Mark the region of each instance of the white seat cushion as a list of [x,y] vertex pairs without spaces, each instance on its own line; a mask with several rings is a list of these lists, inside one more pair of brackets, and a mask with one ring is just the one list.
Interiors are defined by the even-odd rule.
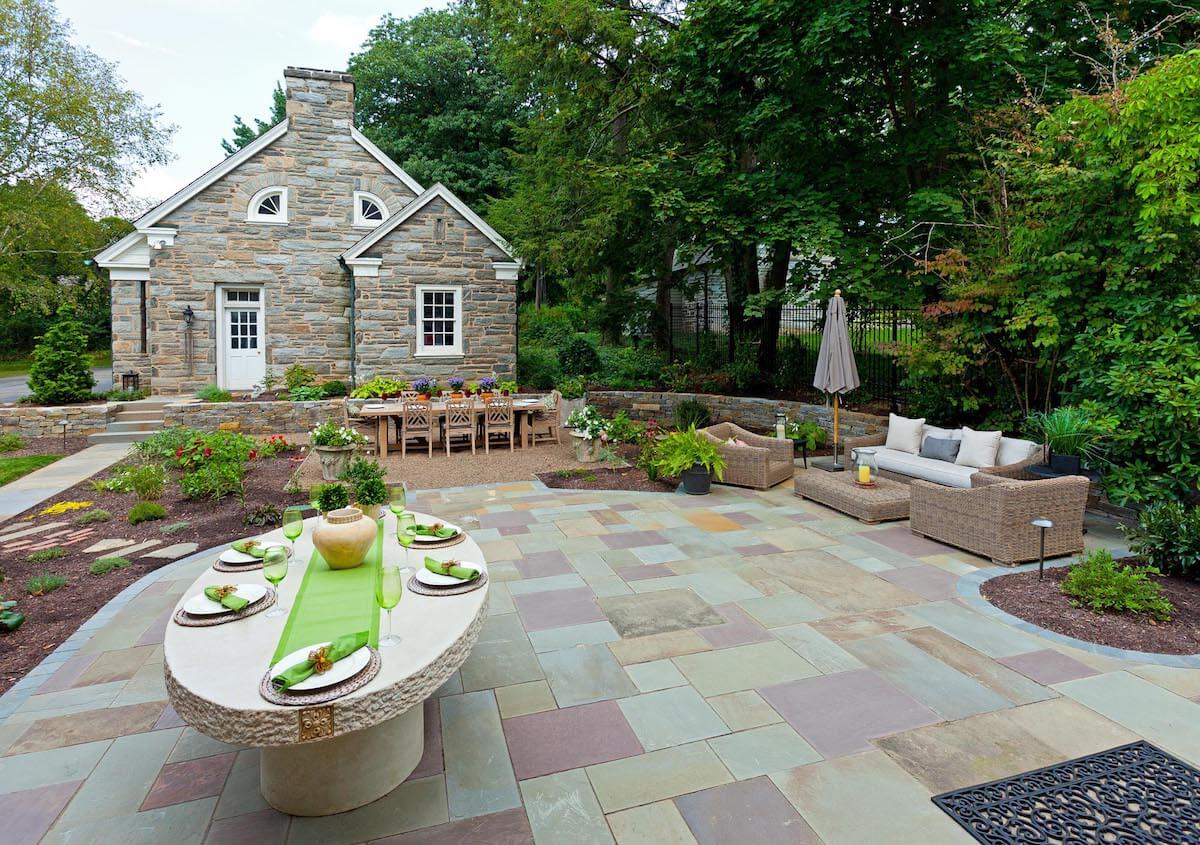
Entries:
[[923,442],[924,419],[910,419],[893,414],[889,414],[889,422],[886,440],[886,448],[917,455]]
[[978,468],[995,466],[1002,431],[976,431],[964,425],[961,447],[955,462],[959,465]]
[[1041,448],[1039,444],[1029,440],[1006,437],[1001,437],[996,459],[996,466],[1004,466],[1022,462],[1034,456]]
[[880,469],[953,487],[971,488],[971,476],[978,470],[973,467],[963,466],[933,459],[926,458],[887,448],[878,448],[875,455],[877,464]]

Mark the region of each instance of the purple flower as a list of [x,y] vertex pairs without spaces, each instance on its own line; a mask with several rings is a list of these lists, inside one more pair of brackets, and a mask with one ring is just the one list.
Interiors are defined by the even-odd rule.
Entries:
[[482,392],[494,392],[496,387],[496,378],[489,376],[482,378],[479,382],[479,387]]
[[448,379],[448,383],[451,389],[455,391],[461,390],[464,384],[464,379],[456,376]]
[[422,376],[413,381],[412,388],[421,394],[428,394],[432,393],[434,383],[430,377]]

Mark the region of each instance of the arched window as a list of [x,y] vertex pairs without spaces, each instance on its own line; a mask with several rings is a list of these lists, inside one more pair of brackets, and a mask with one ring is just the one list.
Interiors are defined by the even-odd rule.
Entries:
[[255,222],[287,223],[287,189],[279,186],[272,186],[261,190],[255,194],[248,205],[247,214],[247,220]]
[[354,196],[354,226],[375,228],[389,216],[386,206],[380,198],[368,192],[355,191]]

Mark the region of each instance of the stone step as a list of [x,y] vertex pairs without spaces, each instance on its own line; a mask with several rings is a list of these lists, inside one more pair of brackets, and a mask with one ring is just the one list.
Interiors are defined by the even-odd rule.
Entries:
[[130,410],[120,409],[114,414],[114,419],[121,422],[134,421],[162,422],[164,418],[162,411],[150,410]]
[[109,432],[152,432],[162,428],[162,420],[131,420],[119,419],[108,423],[106,430]]
[[104,443],[128,443],[139,442],[147,439],[153,435],[156,431],[105,431],[88,435],[88,443],[92,445]]

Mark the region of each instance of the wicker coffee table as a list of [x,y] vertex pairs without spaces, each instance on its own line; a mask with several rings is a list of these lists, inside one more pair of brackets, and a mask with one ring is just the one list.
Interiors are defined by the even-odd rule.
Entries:
[[909,485],[879,477],[874,488],[863,488],[855,485],[852,471],[833,473],[816,470],[810,470],[797,474],[793,483],[796,497],[812,500],[854,517],[867,524],[909,518],[910,489]]

